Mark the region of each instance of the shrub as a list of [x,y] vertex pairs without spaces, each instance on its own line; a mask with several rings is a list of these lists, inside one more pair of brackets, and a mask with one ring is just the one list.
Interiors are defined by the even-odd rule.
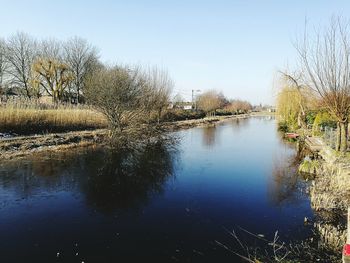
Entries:
[[320,167],[320,164],[318,160],[312,160],[309,158],[305,158],[303,162],[300,165],[298,170],[301,172],[312,174],[316,174]]
[[320,136],[325,127],[327,127],[336,128],[337,126],[336,121],[331,117],[329,113],[325,112],[318,112],[316,116],[313,123],[312,132],[314,136]]
[[306,118],[306,124],[309,125],[313,125],[315,119],[317,114],[317,112],[313,111],[309,111],[308,113],[307,111]]
[[205,117],[206,115],[204,111],[182,110],[184,109],[172,109],[174,110],[169,110],[162,116],[163,121],[177,121],[195,119],[200,119]]
[[222,116],[235,115],[236,113],[233,114],[232,111],[231,111],[227,109],[219,109],[217,110],[216,111],[216,115],[218,116]]
[[282,121],[278,123],[278,131],[284,132],[288,132],[289,130],[289,129],[288,125],[286,121]]

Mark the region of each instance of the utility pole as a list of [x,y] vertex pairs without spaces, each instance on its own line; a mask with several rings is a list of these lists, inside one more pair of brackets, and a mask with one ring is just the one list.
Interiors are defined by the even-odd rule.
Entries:
[[201,90],[197,89],[199,90],[193,90],[192,88],[192,105],[194,105],[194,109],[197,110],[197,105],[195,96],[195,92],[201,92]]
[[193,106],[194,102],[194,90],[192,88],[192,100],[191,101]]

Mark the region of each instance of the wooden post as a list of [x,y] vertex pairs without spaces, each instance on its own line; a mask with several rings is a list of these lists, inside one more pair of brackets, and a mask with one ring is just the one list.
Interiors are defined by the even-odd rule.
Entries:
[[350,207],[348,207],[347,224],[347,238],[346,243],[343,248],[343,263],[350,263]]

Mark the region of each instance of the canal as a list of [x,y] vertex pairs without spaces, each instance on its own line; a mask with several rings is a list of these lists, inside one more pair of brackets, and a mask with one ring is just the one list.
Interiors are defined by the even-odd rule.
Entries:
[[[158,145],[135,152],[114,152],[96,147],[65,152],[35,155],[19,160],[0,163],[0,262],[216,262],[240,262],[240,258],[231,251],[247,256],[229,232],[234,230],[244,246],[263,246],[248,231],[271,241],[277,230],[281,240],[288,242],[301,240],[310,235],[310,229],[304,225],[304,217],[313,217],[308,195],[305,189],[305,182],[298,177],[294,162],[296,155],[294,146],[283,141],[276,130],[275,120],[270,117],[254,117],[245,119],[228,120],[210,127],[200,127],[176,132],[177,143],[170,145]],[[222,244],[233,251],[225,249]]]

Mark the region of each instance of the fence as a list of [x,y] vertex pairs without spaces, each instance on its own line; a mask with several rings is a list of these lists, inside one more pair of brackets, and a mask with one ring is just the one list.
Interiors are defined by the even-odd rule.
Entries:
[[329,127],[324,127],[323,132],[323,136],[322,134],[323,141],[327,144],[325,145],[332,147],[330,148],[335,149],[336,146],[337,136],[336,137],[337,132],[335,128]]

